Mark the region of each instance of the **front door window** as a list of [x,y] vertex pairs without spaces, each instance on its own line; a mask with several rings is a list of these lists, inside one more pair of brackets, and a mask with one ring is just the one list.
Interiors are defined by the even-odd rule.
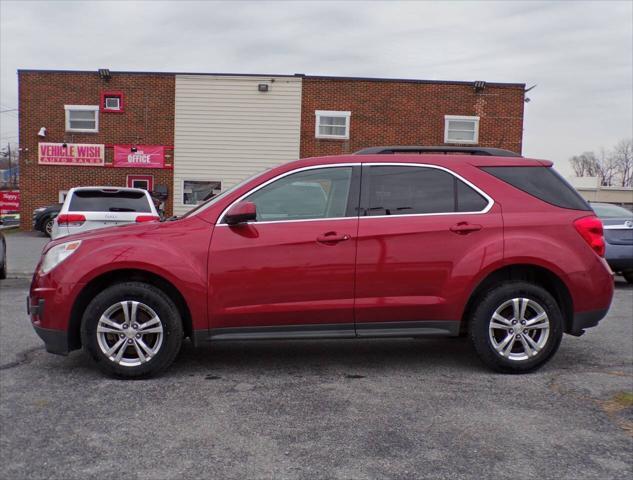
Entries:
[[338,218],[347,216],[347,206],[352,174],[352,167],[331,167],[304,171],[286,176],[260,189],[244,199],[257,205],[257,221],[281,221]]

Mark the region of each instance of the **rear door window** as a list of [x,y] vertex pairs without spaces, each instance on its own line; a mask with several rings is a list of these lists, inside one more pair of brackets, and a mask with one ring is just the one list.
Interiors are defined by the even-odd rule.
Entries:
[[363,188],[363,204],[365,211],[365,215],[376,216],[418,214],[435,214],[459,212],[480,212],[488,206],[488,200],[468,185],[447,171],[435,168],[411,166],[371,166],[364,169]]
[[562,208],[591,211],[589,204],[577,193],[575,189],[552,168],[543,166],[502,166],[498,167],[482,167],[483,170],[501,180],[545,202]]
[[138,212],[147,213],[152,211],[148,200],[144,192],[123,191],[113,192],[99,190],[75,191],[70,201],[68,210],[72,212]]

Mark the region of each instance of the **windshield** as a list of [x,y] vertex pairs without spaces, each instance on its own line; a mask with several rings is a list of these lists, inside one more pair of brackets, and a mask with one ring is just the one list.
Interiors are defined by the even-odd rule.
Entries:
[[591,204],[592,208],[598,217],[603,218],[610,218],[631,217],[633,216],[633,212],[622,207],[616,205],[602,204]]
[[187,212],[179,218],[183,218],[188,217],[216,203],[217,201],[238,189],[252,180],[262,175],[270,169],[266,169],[249,177],[230,188],[226,190],[204,202],[196,206],[192,209]]

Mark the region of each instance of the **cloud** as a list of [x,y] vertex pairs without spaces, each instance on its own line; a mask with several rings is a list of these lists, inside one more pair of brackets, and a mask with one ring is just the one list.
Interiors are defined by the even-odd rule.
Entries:
[[[499,81],[538,84],[526,109],[524,154],[557,160],[559,168],[566,169],[566,159],[576,153],[614,144],[618,139],[630,136],[633,129],[633,4],[629,2],[455,2],[193,2],[189,1],[119,2],[24,2],[0,1],[0,84],[2,109],[17,107],[17,78],[15,72],[17,68],[144,70],[197,72],[296,73],[404,78]],[[0,114],[0,141],[17,138],[16,115]]]

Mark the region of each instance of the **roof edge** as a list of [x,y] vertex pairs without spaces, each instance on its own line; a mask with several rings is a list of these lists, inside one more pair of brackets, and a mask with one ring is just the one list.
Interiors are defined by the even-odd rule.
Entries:
[[[440,80],[374,77],[350,76],[310,75],[301,73],[289,74],[253,73],[202,72],[179,72],[141,71],[111,70],[110,74],[143,75],[164,75],[168,76],[185,75],[215,76],[238,77],[269,77],[292,78],[300,78],[312,80],[354,81],[384,82],[430,84],[461,85],[473,85],[476,81],[454,80]],[[16,73],[39,73],[98,74],[97,70],[44,69],[18,69]],[[500,87],[509,87],[525,89],[526,83],[498,82],[485,82],[487,86]]]

